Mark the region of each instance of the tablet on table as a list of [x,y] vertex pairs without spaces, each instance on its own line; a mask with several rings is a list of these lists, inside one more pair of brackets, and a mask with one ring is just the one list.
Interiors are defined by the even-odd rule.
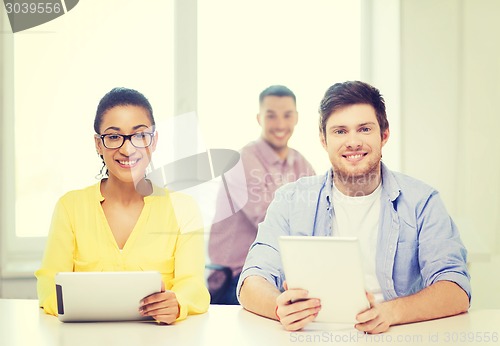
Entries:
[[58,312],[58,319],[64,322],[93,321],[110,321],[141,320],[152,319],[140,315],[139,311],[140,301],[147,296],[161,291],[162,278],[160,272],[150,271],[127,271],[123,272],[59,272],[55,277]]

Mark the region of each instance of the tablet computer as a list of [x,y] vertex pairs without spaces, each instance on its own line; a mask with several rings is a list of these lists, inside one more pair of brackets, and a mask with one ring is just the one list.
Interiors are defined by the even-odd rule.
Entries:
[[139,312],[140,301],[147,296],[161,291],[162,278],[160,272],[150,271],[128,271],[123,272],[61,272],[56,274],[55,278],[58,314],[59,320],[66,322],[105,321],[146,320],[152,317],[142,317]]
[[279,242],[282,262],[287,283],[289,289],[299,288],[308,290],[310,298],[319,298],[321,302],[321,309],[316,318],[315,322],[338,323],[357,323],[355,318],[358,313],[369,308],[369,303],[366,297],[360,247],[357,238],[308,236],[281,236]]

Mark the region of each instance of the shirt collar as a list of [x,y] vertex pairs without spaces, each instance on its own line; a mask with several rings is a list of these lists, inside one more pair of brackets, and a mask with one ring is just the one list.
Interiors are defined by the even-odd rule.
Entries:
[[[153,191],[151,195],[145,196],[144,195],[144,199],[145,203],[148,203],[152,196],[163,196],[167,194],[167,190],[163,188],[159,187],[153,183],[152,184]],[[105,199],[101,192],[101,184],[103,180],[102,178],[95,186],[96,186],[96,195],[99,202],[103,202]]]
[[102,178],[96,185],[96,195],[99,201],[99,202],[103,202],[105,199],[102,194],[101,191],[101,184],[103,180]]
[[256,142],[257,149],[259,150],[262,155],[263,159],[268,165],[281,164],[285,163],[288,166],[293,166],[295,159],[295,152],[292,148],[288,148],[288,154],[286,159],[281,159],[271,146],[261,137],[259,137]]
[[[391,171],[387,167],[382,161],[381,163],[381,168],[382,188],[389,196],[389,197],[393,203],[396,200],[400,193],[400,187]],[[333,187],[333,168],[330,168],[326,173],[324,178],[323,187],[325,198],[330,205],[332,201],[331,195]]]
[[323,184],[322,188],[324,195],[325,193],[325,198],[329,206],[330,206],[332,202],[332,198],[333,180],[333,168],[329,168],[331,169],[328,169],[325,175]]
[[383,191],[384,189],[393,203],[396,200],[400,194],[401,189],[398,183],[393,174],[382,161],[381,164],[382,186]]

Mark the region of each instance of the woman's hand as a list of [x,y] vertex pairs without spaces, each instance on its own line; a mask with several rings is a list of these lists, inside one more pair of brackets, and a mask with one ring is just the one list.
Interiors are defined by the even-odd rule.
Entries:
[[179,317],[180,309],[175,293],[171,291],[165,291],[164,284],[162,281],[161,292],[150,295],[143,299],[139,308],[139,311],[142,316],[150,316],[154,318],[158,323],[162,323],[171,324]]

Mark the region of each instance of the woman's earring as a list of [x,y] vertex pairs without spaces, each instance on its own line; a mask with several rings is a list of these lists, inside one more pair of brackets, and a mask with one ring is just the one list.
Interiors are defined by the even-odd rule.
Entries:
[[104,170],[106,166],[106,165],[103,159],[103,165],[100,170],[100,171],[95,177],[95,179],[100,180],[107,175],[107,169],[105,173],[104,174]]

